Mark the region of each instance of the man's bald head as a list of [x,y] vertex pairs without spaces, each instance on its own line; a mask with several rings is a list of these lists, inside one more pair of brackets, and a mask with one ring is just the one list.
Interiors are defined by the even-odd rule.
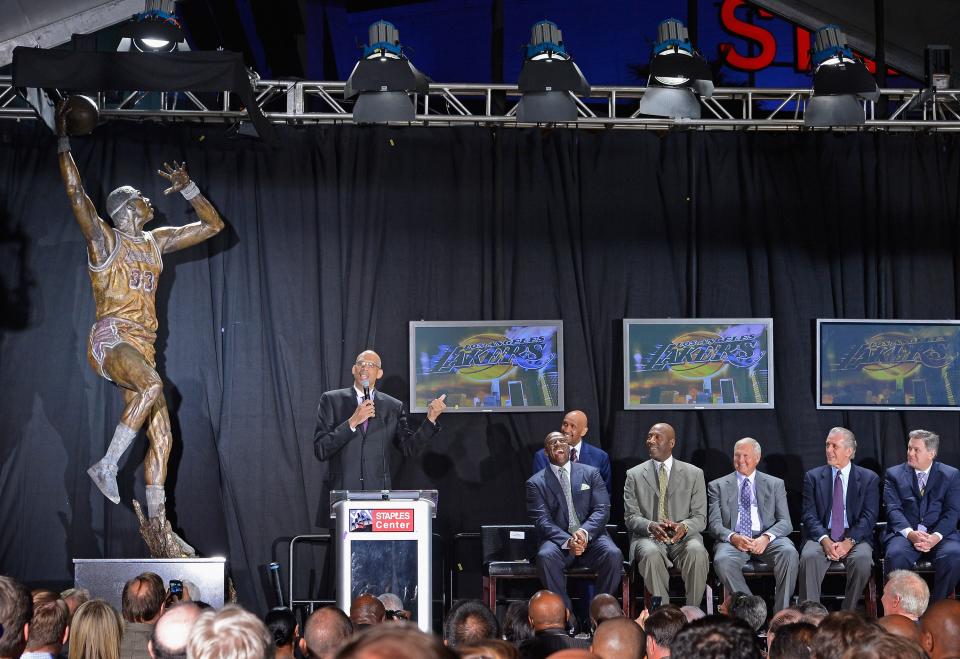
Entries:
[[547,590],[540,590],[530,598],[528,614],[530,623],[535,632],[553,628],[564,628],[566,620],[566,610],[563,600],[559,595]]
[[331,655],[334,651],[353,634],[353,625],[351,621],[343,611],[335,607],[323,607],[310,615],[305,624],[303,636],[300,642],[301,651],[307,658],[322,659]]
[[594,597],[591,602],[589,613],[591,620],[598,626],[608,620],[625,616],[622,608],[614,596],[606,593],[600,593]]
[[920,629],[914,621],[902,615],[896,614],[884,616],[878,619],[879,623],[888,633],[903,637],[918,645],[919,645],[921,640]]
[[644,632],[635,621],[625,617],[609,619],[598,626],[594,635],[591,651],[604,659],[630,659],[641,656],[645,650],[646,645]]
[[158,620],[152,632],[150,641],[148,643],[148,652],[153,659],[175,659],[185,657],[187,643],[191,629],[202,611],[199,607],[192,603],[185,602],[169,608]]
[[960,601],[945,599],[930,605],[921,619],[921,645],[927,653],[931,659],[960,656]]
[[577,445],[586,434],[588,430],[586,414],[579,410],[572,410],[565,415],[561,424],[561,431],[565,436],[568,443],[572,446]]
[[383,622],[385,615],[385,608],[380,600],[372,594],[363,594],[354,599],[350,608],[350,619],[355,627],[374,625]]

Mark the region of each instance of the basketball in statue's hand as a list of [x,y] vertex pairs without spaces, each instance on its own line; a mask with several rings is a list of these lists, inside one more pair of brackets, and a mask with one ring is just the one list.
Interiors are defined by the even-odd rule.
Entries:
[[96,104],[90,97],[79,95],[72,95],[65,102],[64,108],[67,134],[73,136],[90,134],[98,124],[99,116]]

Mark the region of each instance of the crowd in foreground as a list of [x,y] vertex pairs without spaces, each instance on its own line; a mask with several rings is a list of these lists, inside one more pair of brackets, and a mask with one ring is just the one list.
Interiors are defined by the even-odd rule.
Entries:
[[291,659],[386,658],[539,659],[544,657],[618,659],[659,658],[810,659],[946,659],[960,656],[960,602],[950,599],[929,603],[929,594],[916,574],[899,575],[903,587],[883,593],[888,615],[873,620],[851,610],[829,613],[821,603],[809,601],[777,611],[768,619],[764,598],[736,592],[721,605],[719,615],[706,615],[698,607],[666,605],[640,614],[635,620],[625,615],[619,601],[607,594],[598,594],[590,604],[589,629],[579,630],[561,595],[542,589],[528,600],[511,603],[502,622],[479,600],[457,601],[445,619],[441,636],[420,632],[396,595],[360,595],[351,604],[349,615],[334,606],[313,610],[301,626],[291,609],[275,608],[262,619],[232,603],[217,610],[191,596],[188,584],[181,595],[169,593],[158,575],[146,572],[124,584],[121,611],[77,588],[60,593],[44,590],[29,591],[13,578],[0,576],[0,659]]

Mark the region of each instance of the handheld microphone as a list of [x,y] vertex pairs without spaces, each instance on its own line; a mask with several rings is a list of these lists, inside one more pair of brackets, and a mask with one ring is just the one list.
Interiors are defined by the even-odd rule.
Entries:
[[361,384],[363,391],[363,400],[370,400],[370,390],[369,383],[368,379],[365,378],[361,380]]

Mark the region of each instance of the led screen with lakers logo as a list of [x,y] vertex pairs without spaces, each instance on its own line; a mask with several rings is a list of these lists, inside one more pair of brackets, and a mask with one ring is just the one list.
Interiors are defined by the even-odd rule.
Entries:
[[819,319],[817,323],[818,347],[818,409],[903,409],[958,410],[960,393],[960,321],[898,320],[835,320]]
[[411,407],[413,412],[426,412],[428,402],[445,393],[446,412],[563,411],[562,320],[551,321],[419,321],[410,323],[410,364]]
[[753,319],[624,319],[623,324],[624,358],[624,404],[626,409],[701,409],[774,408],[772,318]]

